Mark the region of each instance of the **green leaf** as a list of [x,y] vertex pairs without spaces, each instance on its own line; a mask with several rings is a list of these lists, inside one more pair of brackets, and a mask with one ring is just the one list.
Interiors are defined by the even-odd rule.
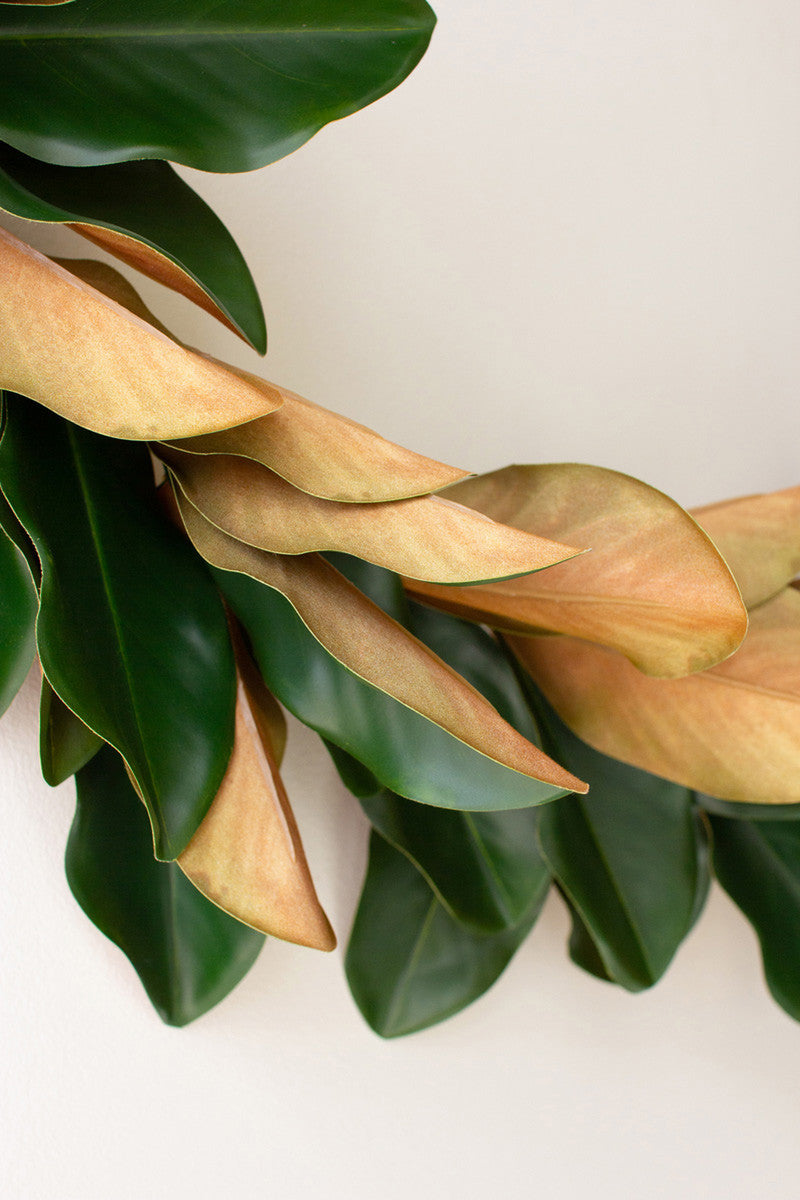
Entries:
[[478,934],[453,919],[409,860],[373,831],[367,874],[346,957],[346,975],[354,998],[368,1025],[383,1037],[395,1037],[421,1030],[458,1012],[482,995],[498,978],[538,917],[547,891],[545,887],[517,926],[499,933]]
[[[0,207],[15,216],[34,221],[78,224],[80,231],[107,250],[201,303],[206,296],[211,300],[203,305],[241,334],[262,354],[266,348],[266,332],[263,313],[253,279],[230,233],[205,202],[165,162],[143,161],[88,168],[57,166],[35,160],[8,146],[0,145]],[[203,290],[200,296],[193,293],[192,284]],[[122,244],[115,235],[125,235]],[[187,287],[179,286],[181,276]]]
[[727,801],[703,794],[699,798],[700,807],[709,814],[739,820],[770,821],[800,821],[800,804],[751,804],[735,801]]
[[701,844],[703,832],[694,809],[693,792],[603,756],[576,738],[531,686],[530,692],[546,748],[583,774],[591,786],[587,797],[567,797],[540,811],[539,836],[544,856],[580,921],[571,945],[579,965],[587,965],[586,938],[593,942],[605,974],[633,992],[651,986],[660,978],[692,925],[705,893],[707,871]]
[[712,814],[712,857],[716,877],[753,926],[760,942],[766,982],[775,1000],[796,1020],[800,1020],[800,826],[797,822],[733,820]]
[[68,708],[43,676],[40,700],[40,758],[43,777],[51,787],[57,786],[73,775],[93,757],[104,743],[95,733],[91,730]]
[[[38,598],[27,562],[14,543],[4,532],[0,531],[0,714],[7,709],[25,678],[33,662],[35,654],[35,624],[38,607]],[[0,513],[0,526],[6,525]]]
[[80,4],[25,11],[0,6],[0,137],[25,153],[58,164],[79,166],[147,158],[167,159],[211,171],[241,171],[263,166],[295,150],[328,122],[351,114],[396,87],[419,61],[430,39],[435,19],[425,0],[280,0],[228,0],[227,4],[198,6],[195,0],[139,0],[134,8],[127,0],[81,0]]
[[153,857],[147,817],[127,777],[123,763],[111,747],[104,747],[77,775],[78,803],[66,850],[66,873],[72,893],[91,921],[127,955],[139,975],[155,1008],[166,1023],[181,1026],[197,1018],[224,998],[249,970],[264,943],[264,936],[230,917],[196,890],[175,863],[159,863]]
[[572,962],[588,973],[605,982],[614,982],[606,969],[599,951],[578,911],[565,894],[561,892],[571,918],[571,929],[568,944],[569,955]]
[[43,570],[37,641],[44,674],[66,705],[96,734],[119,750],[133,773],[150,814],[157,857],[169,859],[181,854],[209,807],[224,774],[232,746],[236,672],[223,608],[203,563],[159,511],[146,447],[98,436],[71,424],[24,398],[7,396],[8,416],[0,448],[0,481],[15,511],[36,546]]

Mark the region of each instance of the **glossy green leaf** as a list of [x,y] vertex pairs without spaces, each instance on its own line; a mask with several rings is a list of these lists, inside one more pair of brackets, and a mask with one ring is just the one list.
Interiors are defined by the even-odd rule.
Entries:
[[67,880],[75,898],[94,924],[127,955],[140,977],[155,1008],[166,1023],[181,1026],[197,1018],[224,998],[249,970],[263,945],[264,936],[229,916],[199,893],[175,864],[155,861],[147,818],[119,757],[110,747],[104,747],[77,775],[78,803],[66,850]]
[[127,0],[81,0],[80,4],[36,10],[0,7],[0,70],[4,83],[0,103],[0,138],[24,152],[50,162],[78,166],[146,158],[167,159],[210,171],[241,171],[263,166],[295,150],[328,122],[351,114],[396,87],[419,61],[429,42],[435,19],[425,0],[275,0],[230,0],[223,5],[186,0],[139,0],[134,8]]
[[7,709],[25,678],[33,662],[35,654],[35,624],[38,607],[38,599],[29,567],[14,542],[0,528],[0,714]]
[[453,1015],[481,996],[498,978],[537,919],[546,894],[546,886],[517,926],[499,933],[480,934],[454,920],[407,858],[374,832],[371,837],[368,870],[344,965],[353,996],[367,1023],[382,1037],[395,1037],[421,1030]]
[[235,669],[223,608],[203,563],[163,516],[156,502],[148,453],[144,446],[101,437],[66,422],[22,397],[7,397],[8,416],[0,448],[0,481],[16,513],[36,546],[43,568],[41,609],[37,627],[38,650],[46,677],[63,701],[89,728],[120,751],[134,775],[150,814],[157,857],[171,859],[182,852],[208,809],[225,772],[233,740]]
[[694,810],[693,792],[601,755],[577,739],[531,687],[531,695],[545,746],[583,773],[591,786],[587,797],[567,797],[540,811],[539,838],[545,858],[583,926],[573,936],[580,966],[589,956],[585,951],[586,936],[592,940],[607,975],[633,992],[651,986],[660,978],[695,920],[698,892],[703,892],[707,873],[699,843],[703,833]]
[[604,965],[603,960],[591,935],[579,912],[562,891],[561,895],[567,907],[571,921],[571,928],[568,943],[569,956],[573,963],[589,974],[594,976],[604,982],[614,982]]
[[42,773],[46,783],[54,787],[68,779],[89,762],[104,743],[100,737],[91,730],[68,708],[53,690],[47,679],[43,677],[40,701],[40,758]]
[[766,981],[775,1000],[795,1019],[800,1020],[800,826],[797,822],[736,820],[711,815],[713,864],[716,877],[753,926],[760,942]]
[[0,207],[20,218],[40,222],[70,223],[91,240],[156,279],[188,295],[242,335],[262,354],[266,348],[266,333],[263,312],[252,277],[230,233],[205,202],[164,162],[142,161],[87,168],[57,166],[28,157],[11,147],[0,144]]

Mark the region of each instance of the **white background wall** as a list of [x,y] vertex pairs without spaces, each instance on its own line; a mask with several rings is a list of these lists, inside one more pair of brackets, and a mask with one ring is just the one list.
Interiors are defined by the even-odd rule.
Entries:
[[[589,460],[638,474],[689,504],[798,482],[800,266],[800,13],[794,0],[536,0],[439,0],[439,26],[428,56],[403,88],[272,168],[243,177],[190,177],[230,225],[254,269],[268,312],[271,351],[262,373],[426,453],[480,470],[515,461]],[[223,1005],[184,1032],[162,1027],[122,955],[85,920],[65,886],[61,858],[74,803],[70,784],[53,793],[37,779],[36,682],[32,678],[0,728],[1,871],[2,1195],[10,1200],[164,1200],[168,1197],[393,1200],[409,1197],[702,1200],[797,1197],[800,1029],[771,1002],[762,983],[755,938],[718,890],[665,980],[651,993],[633,998],[580,974],[566,959],[567,921],[555,900],[495,991],[451,1023],[409,1039],[384,1044],[365,1028],[346,991],[340,959],[269,942],[251,975]],[[286,775],[323,901],[344,945],[363,872],[366,826],[309,733],[294,726]],[[210,351],[252,367],[254,357],[189,305],[144,288],[156,312]],[[76,237],[36,231],[39,246],[86,254]]]

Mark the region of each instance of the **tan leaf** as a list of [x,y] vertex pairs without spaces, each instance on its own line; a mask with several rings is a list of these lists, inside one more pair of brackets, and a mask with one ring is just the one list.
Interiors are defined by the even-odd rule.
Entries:
[[692,514],[709,535],[726,560],[738,584],[747,607],[752,608],[775,596],[800,573],[800,486],[776,492],[749,496],[695,509]]
[[700,674],[677,680],[658,680],[641,675],[621,654],[576,639],[563,637],[508,638],[515,653],[564,720],[584,740],[606,754],[696,790],[728,800],[770,804],[800,803],[800,593],[791,587],[752,612],[749,635],[741,649],[728,660]]
[[297,826],[279,773],[274,740],[274,701],[251,665],[243,669],[243,659],[237,654],[239,674],[234,745],[228,768],[211,807],[185,851],[176,861],[193,884],[208,898],[236,918],[265,933],[292,942],[327,951],[334,949],[337,940],[316,895]]
[[201,434],[259,417],[275,408],[278,403],[220,366],[186,349],[85,282],[0,229],[0,386],[22,393],[76,423],[100,433],[121,438],[164,439]]
[[746,613],[730,573],[713,544],[688,514],[664,494],[625,474],[575,463],[537,466],[514,466],[462,482],[447,490],[446,495],[508,525],[591,548],[591,553],[553,567],[545,573],[516,580],[454,590],[408,582],[410,594],[459,615],[511,633],[533,633],[544,630],[574,635],[618,649],[647,674],[671,677],[701,670],[729,656],[742,641],[747,627]]
[[162,446],[158,452],[176,474],[188,498],[215,525],[237,539],[273,553],[294,555],[323,550],[341,551],[404,574],[449,583],[510,576],[547,567],[579,551],[498,524],[436,495],[377,504],[344,504],[307,495],[256,462],[233,456],[196,456]]
[[480,693],[368,599],[324,560],[315,555],[289,557],[270,554],[233,539],[208,522],[183,496],[178,496],[179,507],[188,533],[196,548],[210,563],[225,570],[247,574],[286,596],[314,637],[334,657],[357,676],[390,695],[485,756],[526,775],[566,790],[586,792],[586,785],[559,766],[504,721]]

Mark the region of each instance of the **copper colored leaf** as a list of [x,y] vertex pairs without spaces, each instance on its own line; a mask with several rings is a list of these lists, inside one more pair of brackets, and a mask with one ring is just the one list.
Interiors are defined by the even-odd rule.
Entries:
[[436,495],[379,504],[355,505],[320,499],[300,491],[260,464],[235,456],[196,456],[163,447],[159,452],[176,474],[187,497],[211,522],[233,537],[271,553],[294,555],[323,550],[338,550],[410,576],[452,584],[487,578],[502,578],[547,567],[578,552],[570,548],[499,524]]
[[409,583],[411,594],[455,613],[511,633],[533,633],[544,630],[575,635],[617,649],[648,674],[672,677],[698,671],[729,656],[741,642],[747,627],[745,610],[728,569],[709,539],[686,512],[664,494],[628,476],[601,468],[574,463],[536,466],[514,466],[456,484],[445,494],[497,520],[554,539],[592,548],[591,553],[565,562],[538,576],[455,591]]

